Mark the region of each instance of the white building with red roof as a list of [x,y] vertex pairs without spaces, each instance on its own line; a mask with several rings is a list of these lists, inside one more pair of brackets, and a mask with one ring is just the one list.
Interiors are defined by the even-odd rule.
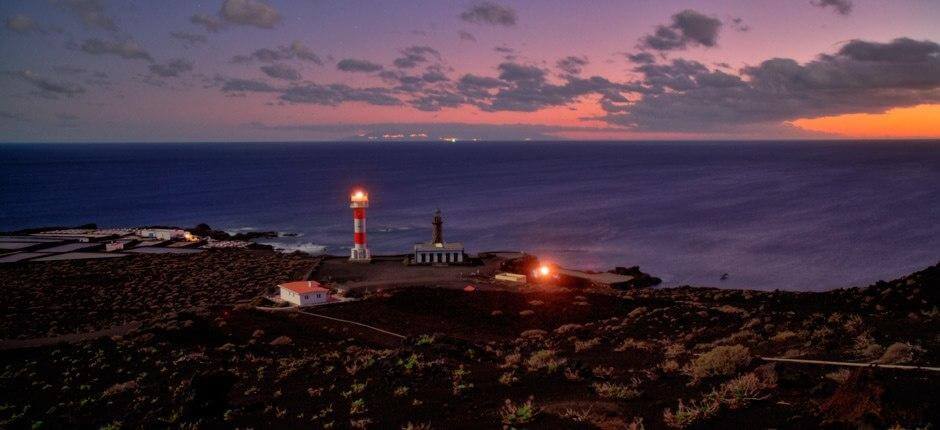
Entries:
[[305,306],[325,303],[331,300],[329,289],[322,287],[317,281],[295,281],[279,285],[280,293],[280,298],[285,301],[300,306]]

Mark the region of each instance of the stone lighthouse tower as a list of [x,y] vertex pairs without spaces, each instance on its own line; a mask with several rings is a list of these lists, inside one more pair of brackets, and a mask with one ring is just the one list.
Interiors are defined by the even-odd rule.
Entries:
[[360,190],[356,190],[350,197],[350,206],[353,210],[354,230],[354,245],[351,251],[350,261],[355,262],[370,262],[371,256],[366,243],[366,221],[365,210],[369,205],[368,194]]
[[433,226],[433,232],[432,239],[431,243],[438,244],[444,243],[442,230],[443,228],[443,223],[440,208],[435,213],[432,224]]

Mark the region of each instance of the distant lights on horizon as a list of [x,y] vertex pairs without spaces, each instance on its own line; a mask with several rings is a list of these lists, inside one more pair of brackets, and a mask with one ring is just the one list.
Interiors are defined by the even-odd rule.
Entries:
[[[415,133],[405,134],[401,133],[395,134],[384,134],[380,136],[370,135],[363,133],[359,133],[356,137],[364,138],[371,141],[386,140],[424,139],[429,139],[429,135],[426,133]],[[484,139],[476,138],[461,138],[453,136],[443,136],[435,138],[436,140],[449,143],[455,143],[459,141],[467,141],[476,142],[481,141]],[[526,141],[531,140],[530,138],[525,138]]]

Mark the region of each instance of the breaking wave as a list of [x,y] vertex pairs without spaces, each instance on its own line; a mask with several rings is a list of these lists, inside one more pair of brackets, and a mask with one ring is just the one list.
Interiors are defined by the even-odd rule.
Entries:
[[321,255],[326,253],[327,246],[308,242],[302,243],[269,242],[264,244],[271,245],[277,251],[287,253],[297,251],[299,251],[313,255]]

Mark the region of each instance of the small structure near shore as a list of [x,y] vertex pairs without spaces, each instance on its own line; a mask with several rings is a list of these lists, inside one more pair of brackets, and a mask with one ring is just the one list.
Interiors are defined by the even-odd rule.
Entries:
[[148,228],[144,229],[139,229],[137,232],[138,236],[145,238],[149,238],[163,240],[170,240],[187,238],[187,232],[181,229],[159,228]]
[[444,265],[456,263],[463,263],[465,258],[463,243],[446,243],[443,239],[443,223],[440,209],[437,210],[432,223],[433,227],[432,242],[416,244],[414,248],[413,264],[440,264]]
[[526,275],[519,274],[506,272],[502,272],[495,275],[494,278],[497,281],[512,283],[524,284],[528,281]]
[[279,285],[280,291],[280,300],[300,306],[306,306],[325,303],[330,300],[330,290],[321,286],[317,281],[296,281]]

